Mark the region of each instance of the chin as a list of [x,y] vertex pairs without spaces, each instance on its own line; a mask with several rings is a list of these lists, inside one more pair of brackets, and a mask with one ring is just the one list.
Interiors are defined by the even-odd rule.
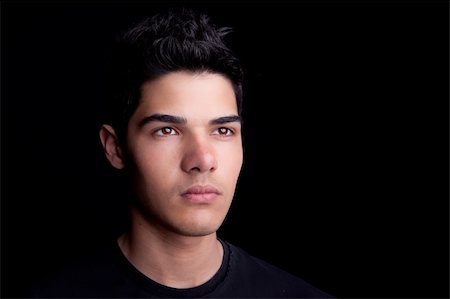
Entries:
[[217,232],[217,228],[205,227],[188,227],[184,226],[182,227],[178,227],[174,228],[174,230],[177,234],[188,237],[199,237],[208,236]]
[[216,233],[221,224],[222,223],[212,222],[198,221],[198,218],[196,221],[192,222],[185,223],[177,226],[176,229],[178,233],[185,236],[198,237],[207,236]]
[[185,215],[178,215],[177,219],[173,222],[172,223],[172,228],[176,230],[180,234],[186,236],[205,236],[210,235],[216,233],[219,228],[222,224],[224,217],[223,213],[213,213],[204,211],[200,212],[196,211],[198,212],[183,214]]

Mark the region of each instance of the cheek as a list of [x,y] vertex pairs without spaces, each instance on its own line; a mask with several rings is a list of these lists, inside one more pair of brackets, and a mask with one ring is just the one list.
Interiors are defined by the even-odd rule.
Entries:
[[166,147],[162,148],[154,145],[150,145],[146,146],[142,145],[135,148],[134,153],[137,175],[141,181],[149,187],[162,188],[171,181],[171,178],[177,174],[178,155],[174,148]]
[[220,165],[225,171],[229,176],[229,180],[236,180],[240,172],[243,162],[243,155],[242,146],[238,144],[237,146],[223,148],[221,151],[221,161]]

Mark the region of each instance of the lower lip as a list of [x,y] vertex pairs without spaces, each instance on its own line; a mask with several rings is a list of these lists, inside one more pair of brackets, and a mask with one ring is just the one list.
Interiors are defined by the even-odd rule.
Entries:
[[205,193],[199,194],[187,193],[189,194],[184,194],[183,197],[184,198],[189,201],[193,203],[210,203],[214,201],[218,196],[218,194],[214,193]]

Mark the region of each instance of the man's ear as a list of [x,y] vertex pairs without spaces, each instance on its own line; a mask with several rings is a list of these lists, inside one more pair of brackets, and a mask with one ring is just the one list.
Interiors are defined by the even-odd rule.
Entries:
[[104,124],[101,128],[99,132],[100,139],[106,156],[112,166],[118,169],[123,169],[125,166],[124,158],[122,152],[117,136],[114,129],[110,125]]

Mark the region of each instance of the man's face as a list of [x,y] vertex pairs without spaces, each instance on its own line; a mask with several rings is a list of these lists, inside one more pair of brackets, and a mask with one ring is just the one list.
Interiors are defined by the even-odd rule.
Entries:
[[157,80],[145,83],[142,88],[142,96],[139,104],[128,125],[128,149],[135,172],[135,185],[142,212],[151,224],[185,236],[201,236],[214,233],[222,223],[231,203],[243,161],[243,155],[240,119],[238,115],[236,100],[231,82],[220,74],[203,73],[177,72],[168,74]]

